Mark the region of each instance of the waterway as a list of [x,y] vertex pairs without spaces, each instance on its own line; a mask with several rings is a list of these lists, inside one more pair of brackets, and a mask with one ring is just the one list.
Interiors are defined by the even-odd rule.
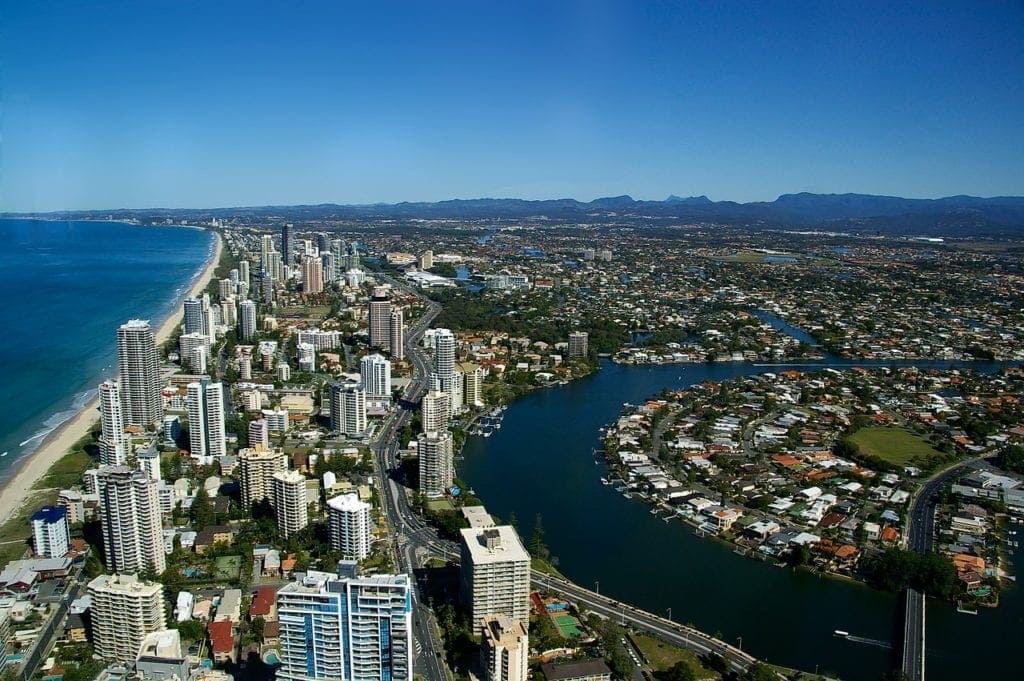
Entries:
[[[892,651],[833,637],[837,628],[859,637],[900,642],[902,598],[857,584],[789,570],[735,555],[729,546],[695,536],[692,528],[677,521],[666,522],[651,514],[648,503],[627,499],[598,480],[607,472],[591,452],[600,445],[597,430],[620,414],[624,402],[637,403],[664,388],[681,388],[706,380],[718,381],[771,369],[741,363],[627,366],[605,362],[598,373],[564,386],[533,392],[509,406],[502,429],[488,438],[469,438],[458,474],[483,499],[489,511],[506,522],[514,512],[523,540],[529,540],[537,514],[542,516],[546,542],[568,579],[655,613],[666,614],[670,607],[676,621],[688,622],[769,661],[810,671],[818,669],[851,681],[876,679],[893,665]],[[928,605],[927,650],[928,678],[934,681],[1017,677],[1018,640],[1024,629],[1024,599],[1017,588],[1005,590],[1000,607],[974,616],[956,614],[952,606],[932,601]],[[834,359],[820,365],[839,367],[867,364]],[[976,368],[991,370],[997,365],[981,364]]]

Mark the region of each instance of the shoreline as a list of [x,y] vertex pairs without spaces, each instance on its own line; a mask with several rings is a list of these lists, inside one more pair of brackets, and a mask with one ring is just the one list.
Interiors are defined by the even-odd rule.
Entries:
[[[4,524],[17,514],[30,497],[36,483],[43,478],[56,463],[65,456],[78,440],[87,435],[97,421],[98,398],[94,397],[74,415],[50,433],[45,436],[37,449],[17,464],[16,470],[0,490],[0,524]],[[212,231],[216,238],[213,251],[207,260],[204,268],[189,290],[183,295],[181,301],[175,309],[154,331],[155,340],[158,347],[168,340],[181,322],[184,311],[183,304],[185,299],[201,293],[212,279],[223,250],[223,239],[218,232]]]

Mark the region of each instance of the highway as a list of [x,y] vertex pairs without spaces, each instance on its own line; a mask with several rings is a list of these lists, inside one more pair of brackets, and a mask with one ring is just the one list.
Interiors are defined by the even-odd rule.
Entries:
[[[984,459],[976,458],[957,464],[925,482],[911,501],[905,545],[908,550],[923,554],[931,551],[935,535],[935,521],[936,495],[941,489],[970,468],[980,468],[984,463]],[[908,588],[905,593],[905,610],[901,670],[907,679],[914,681],[925,681],[925,647],[926,627],[925,594]]]
[[[420,519],[409,505],[407,495],[391,475],[397,467],[398,434],[411,417],[418,401],[426,389],[429,363],[419,344],[419,339],[440,311],[440,304],[425,299],[430,308],[406,333],[406,355],[413,367],[413,377],[399,405],[382,426],[372,448],[383,490],[381,497],[387,522],[394,529],[399,568],[410,574],[430,557],[458,560],[461,554],[457,544],[439,538],[435,530]],[[721,656],[733,671],[742,672],[757,660],[735,647],[698,631],[591,591],[565,579],[534,570],[531,575],[534,586],[574,602],[583,604],[593,612],[631,626],[701,655],[714,654]],[[448,681],[449,673],[443,661],[443,647],[437,636],[430,609],[416,596],[414,600],[414,638],[418,644],[413,667],[431,681]],[[396,286],[410,290],[393,280]]]

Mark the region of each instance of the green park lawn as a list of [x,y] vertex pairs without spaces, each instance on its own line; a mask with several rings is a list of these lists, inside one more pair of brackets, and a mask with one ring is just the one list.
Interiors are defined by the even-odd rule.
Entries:
[[904,429],[895,427],[867,427],[859,430],[849,436],[849,440],[856,445],[864,455],[876,457],[895,466],[905,466],[913,462],[922,463],[933,457],[942,457],[941,453],[936,450],[924,439]]

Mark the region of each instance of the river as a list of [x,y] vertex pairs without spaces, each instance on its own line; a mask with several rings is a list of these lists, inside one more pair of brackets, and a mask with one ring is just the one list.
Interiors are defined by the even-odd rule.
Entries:
[[[848,681],[876,679],[893,664],[892,652],[882,646],[846,641],[832,636],[836,628],[857,636],[900,645],[902,598],[857,584],[793,571],[735,555],[728,546],[695,536],[692,529],[678,521],[666,522],[651,514],[647,502],[628,500],[598,480],[606,473],[591,451],[601,445],[597,430],[620,414],[624,402],[636,403],[666,387],[681,388],[706,380],[716,381],[772,369],[741,363],[623,366],[606,361],[599,372],[564,386],[536,391],[509,406],[501,429],[488,438],[470,437],[458,466],[460,476],[483,499],[489,511],[507,522],[513,512],[525,542],[529,540],[537,513],[542,515],[546,542],[564,575],[576,582],[663,616],[670,607],[675,620],[692,624],[769,661],[810,671],[828,671]],[[1024,602],[1018,588],[1005,589],[1000,607],[974,616],[956,614],[951,606],[931,600],[928,605],[927,655],[928,679],[1013,678],[1018,655],[1017,640],[1024,629]],[[821,365],[840,367],[867,364],[834,359]],[[948,361],[926,364],[948,366]]]

